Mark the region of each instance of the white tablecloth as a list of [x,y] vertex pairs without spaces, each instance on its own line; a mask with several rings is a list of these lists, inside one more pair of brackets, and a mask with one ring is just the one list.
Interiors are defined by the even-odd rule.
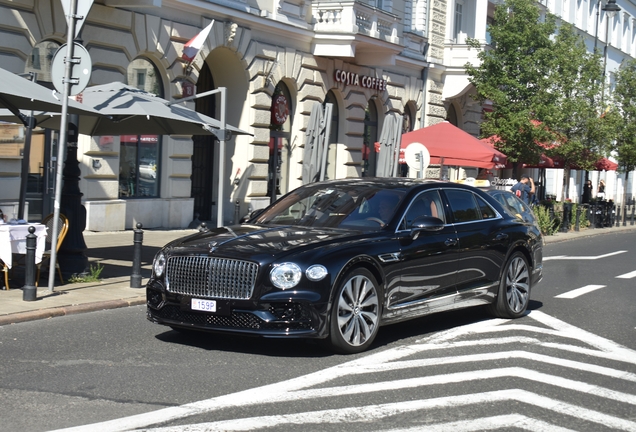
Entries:
[[12,265],[12,254],[26,254],[26,237],[29,233],[28,230],[29,226],[34,226],[37,239],[36,246],[35,260],[36,264],[42,262],[42,256],[45,249],[47,227],[42,224],[24,224],[20,225],[4,224],[0,224],[0,258],[10,269]]

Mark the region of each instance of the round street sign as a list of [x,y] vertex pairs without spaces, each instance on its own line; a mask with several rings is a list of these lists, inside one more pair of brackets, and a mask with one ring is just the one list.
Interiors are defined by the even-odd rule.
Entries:
[[[79,63],[73,63],[70,90],[70,96],[74,96],[83,91],[89,83],[92,71],[92,64],[90,56],[85,47],[75,41],[73,44],[74,50],[73,57],[79,61]],[[67,44],[63,44],[56,52],[52,61],[51,72],[52,83],[58,92],[64,94],[65,58],[67,54]]]
[[[422,170],[427,170],[426,169],[430,163],[430,154],[428,150],[424,145],[420,143],[415,142],[408,145],[404,151],[405,157],[406,162],[411,169],[418,171],[422,168]],[[420,162],[420,158],[422,159]]]

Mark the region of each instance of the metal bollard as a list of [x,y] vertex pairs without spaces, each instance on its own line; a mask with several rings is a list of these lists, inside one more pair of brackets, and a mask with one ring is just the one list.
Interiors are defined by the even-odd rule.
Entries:
[[142,223],[137,223],[136,228],[138,228],[134,230],[134,239],[133,258],[132,275],[131,273],[130,286],[133,288],[142,288],[141,263],[141,257],[143,237]]
[[615,226],[618,227],[620,226],[621,216],[621,206],[617,205],[616,205],[616,211]]
[[623,226],[626,226],[627,222],[627,205],[625,202],[623,205]]
[[[34,233],[36,228],[31,225],[28,229],[29,233],[26,237],[26,247],[25,270],[25,284],[22,289],[23,291],[23,301],[35,301],[37,298],[37,288],[35,284],[36,265],[35,264],[35,254],[37,242],[37,238]],[[48,271],[55,271],[55,269],[53,268]]]
[[240,201],[238,200],[237,199],[235,203],[234,216],[234,224],[236,224],[238,225],[240,221]]
[[564,203],[563,206],[563,212],[562,219],[561,232],[568,232],[570,228],[571,209],[571,205]]
[[630,225],[634,225],[635,221],[635,210],[636,206],[634,200],[632,200],[631,216],[631,220]]
[[575,224],[575,230],[576,232],[580,231],[580,224],[581,208],[578,204],[576,209]]

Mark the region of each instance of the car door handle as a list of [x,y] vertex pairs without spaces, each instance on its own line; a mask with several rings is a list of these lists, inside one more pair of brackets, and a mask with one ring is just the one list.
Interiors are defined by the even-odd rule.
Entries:
[[508,234],[503,233],[499,233],[495,238],[495,240],[499,241],[507,239],[509,237]]
[[457,239],[448,238],[445,242],[445,245],[450,247],[451,246],[455,246],[457,243]]

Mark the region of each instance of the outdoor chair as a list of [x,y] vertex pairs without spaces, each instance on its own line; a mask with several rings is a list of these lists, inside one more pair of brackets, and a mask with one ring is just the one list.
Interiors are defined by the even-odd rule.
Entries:
[[9,273],[9,269],[7,265],[1,260],[0,259],[0,264],[2,267],[0,270],[1,271],[4,273],[4,279],[5,289],[8,290],[9,290],[9,281],[8,283],[9,278],[8,277]]
[[[45,250],[42,257],[42,261],[37,266],[36,285],[37,287],[40,276],[40,271],[42,266],[47,266],[50,272],[51,248],[52,246],[54,214],[49,214],[42,220],[42,224],[46,225],[47,230],[45,246]],[[56,255],[65,237],[68,230],[68,225],[69,223],[67,217],[60,213],[59,217],[57,237],[56,251]],[[56,267],[60,281],[63,285],[64,281],[59,263],[56,259]]]

